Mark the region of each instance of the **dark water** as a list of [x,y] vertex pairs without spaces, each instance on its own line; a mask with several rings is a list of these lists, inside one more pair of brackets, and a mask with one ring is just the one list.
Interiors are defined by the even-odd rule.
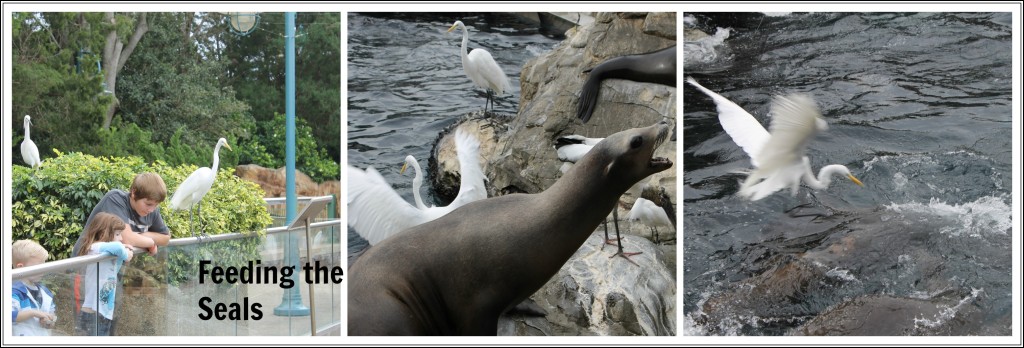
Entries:
[[[1011,121],[1011,13],[840,14],[836,13],[794,14],[782,17],[722,14],[693,15],[698,28],[712,32],[719,26],[734,29],[718,62],[704,72],[687,70],[687,74],[748,110],[765,126],[771,96],[794,92],[808,93],[816,100],[831,128],[811,141],[808,153],[815,172],[825,164],[844,164],[867,185],[863,189],[837,176],[828,190],[814,191],[804,186],[795,198],[784,191],[757,202],[744,202],[735,195],[744,176],[735,171],[751,168],[746,154],[722,131],[711,99],[689,86],[684,87],[684,260],[686,335],[783,335],[838,303],[869,294],[931,300],[946,306],[943,317],[922,316],[913,322],[893,323],[910,327],[910,334],[1011,335],[1011,169],[1012,164]],[[792,260],[804,260],[826,275],[780,303],[732,305],[734,312],[716,313],[704,305],[740,296],[753,279]]]
[[[527,61],[549,51],[562,39],[540,29],[537,25],[507,14],[425,13],[350,13],[348,19],[348,164],[363,169],[372,164],[407,201],[412,202],[411,169],[403,176],[398,173],[406,155],[414,155],[425,171],[430,150],[439,132],[465,114],[483,109],[485,101],[484,91],[473,84],[463,72],[460,54],[462,31],[457,28],[451,33],[445,32],[457,20],[463,21],[469,31],[468,49],[483,48],[489,51],[508,77],[513,89],[497,99],[493,112],[514,115],[518,109],[520,69]],[[350,230],[349,254],[365,249],[367,243]],[[431,205],[433,198],[425,187],[421,192],[426,203]]]

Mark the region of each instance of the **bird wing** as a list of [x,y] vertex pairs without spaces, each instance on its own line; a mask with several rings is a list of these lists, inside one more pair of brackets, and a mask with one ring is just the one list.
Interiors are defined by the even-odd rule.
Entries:
[[733,141],[742,148],[751,158],[752,164],[756,167],[762,165],[757,157],[769,139],[769,133],[752,115],[736,104],[722,96],[705,88],[695,81],[692,77],[688,77],[686,81],[712,98],[716,105],[719,117],[720,124]]
[[21,145],[21,149],[23,160],[31,167],[36,167],[41,163],[40,158],[39,152],[37,147],[31,139],[24,139]]
[[348,224],[355,229],[357,233],[373,245],[403,230],[427,221],[421,211],[404,200],[400,196],[373,167],[369,167],[364,171],[350,166],[348,172]]
[[593,145],[575,144],[558,147],[556,151],[558,155],[559,160],[566,162],[576,163],[578,161],[592,149]]
[[[504,73],[488,51],[481,49],[474,49],[468,55],[471,67],[475,71],[470,74],[470,68],[466,68],[467,75],[476,83],[482,87],[492,89],[497,95],[501,95],[507,90],[511,91],[511,86],[507,76]],[[472,76],[475,74],[481,80],[478,80]]]
[[201,167],[191,173],[178,187],[175,191],[171,199],[170,206],[172,209],[179,210],[189,209],[192,205],[200,200],[212,186],[215,177],[212,170],[207,167]]
[[460,184],[459,191],[456,197],[449,205],[453,209],[457,208],[474,201],[487,198],[487,194],[485,184],[485,175],[480,166],[479,160],[480,142],[474,137],[461,129],[457,129],[455,135],[456,150],[459,163],[460,179]]
[[626,216],[626,220],[629,221],[641,220],[642,223],[646,223],[643,220],[647,206],[648,200],[643,198],[637,198],[633,206]]
[[794,94],[786,96],[779,96],[774,99],[771,109],[772,120],[770,137],[761,151],[754,158],[767,170],[774,170],[781,166],[786,166],[800,162],[805,153],[809,141],[816,135],[824,121],[812,99],[804,95]]
[[794,94],[786,96],[779,96],[774,99],[771,109],[772,118],[771,135],[761,152],[754,159],[761,165],[750,174],[741,186],[740,194],[754,200],[762,198],[782,188],[798,186],[803,175],[809,170],[803,160],[809,142],[817,132],[827,128],[814,101],[805,95]]

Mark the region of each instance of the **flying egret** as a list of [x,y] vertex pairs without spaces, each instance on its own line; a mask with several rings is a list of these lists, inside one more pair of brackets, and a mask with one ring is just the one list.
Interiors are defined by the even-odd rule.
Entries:
[[29,115],[25,115],[23,123],[25,135],[23,142],[21,144],[21,150],[24,162],[34,169],[38,169],[41,162],[38,148],[30,138],[30,131],[31,119]]
[[[222,146],[233,151],[224,138],[220,138],[215,147],[213,154],[213,160],[212,169],[208,167],[199,168],[192,173],[179,185],[171,199],[170,204],[171,209],[182,210],[188,209],[190,214],[190,229],[193,236],[195,236],[193,226],[192,209],[193,205],[197,206],[196,211],[196,215],[200,215],[201,221],[201,200],[204,196],[211,188],[215,179],[219,162],[219,151]],[[202,232],[205,235],[205,226]]]
[[494,91],[496,95],[501,95],[507,90],[511,91],[511,86],[507,77],[488,51],[479,48],[467,53],[468,31],[465,26],[461,21],[456,21],[447,31],[452,32],[457,27],[462,29],[463,35],[460,51],[464,72],[476,86],[486,89],[487,95],[487,99],[484,110],[487,111],[487,105],[490,104],[493,110],[493,103],[490,91]]
[[650,228],[655,239],[655,243],[659,243],[658,227],[663,227],[672,228],[674,225],[664,208],[645,198],[639,197],[635,202],[632,208],[628,214],[626,220],[631,221],[638,221]]
[[436,219],[468,203],[486,198],[486,192],[483,172],[479,166],[479,141],[460,129],[456,131],[455,138],[457,155],[459,160],[460,186],[457,197],[446,207],[426,206],[418,194],[422,179],[418,165],[413,157],[408,155],[402,173],[409,164],[414,168],[416,176],[413,181],[414,197],[417,205],[409,204],[391,187],[375,168],[369,167],[364,171],[350,166],[348,178],[349,193],[348,198],[349,215],[348,224],[373,246],[391,236],[411,227]]
[[814,135],[821,131],[827,130],[827,124],[812,99],[805,95],[795,94],[775,97],[771,107],[772,120],[770,133],[751,115],[736,104],[698,84],[691,76],[686,81],[712,98],[717,108],[720,123],[735,143],[741,147],[751,158],[751,163],[755,167],[741,185],[739,195],[743,198],[754,201],[759,200],[781,189],[789,187],[795,197],[802,179],[813,189],[819,190],[828,188],[833,174],[844,175],[857,185],[863,186],[862,182],[851,174],[846,166],[835,164],[824,166],[815,178],[810,166],[810,161],[806,154],[807,145]]

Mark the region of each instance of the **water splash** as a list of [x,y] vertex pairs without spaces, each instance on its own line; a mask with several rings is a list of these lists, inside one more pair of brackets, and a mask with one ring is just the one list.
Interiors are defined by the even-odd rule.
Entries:
[[961,308],[965,305],[972,302],[977,299],[984,289],[976,289],[972,288],[971,294],[960,300],[959,303],[952,307],[946,307],[938,314],[933,317],[934,320],[923,318],[914,318],[915,327],[919,329],[926,328],[935,328],[940,326],[954,318]]
[[1012,227],[1011,214],[1011,208],[1002,196],[986,196],[972,202],[961,204],[949,204],[934,197],[927,203],[919,203],[915,202],[900,204],[893,203],[885,206],[888,210],[898,213],[906,214],[926,215],[923,219],[928,220],[932,216],[944,219],[947,223],[938,230],[945,235],[956,236],[967,235],[973,237],[978,237],[992,233],[1004,235],[1008,234]]

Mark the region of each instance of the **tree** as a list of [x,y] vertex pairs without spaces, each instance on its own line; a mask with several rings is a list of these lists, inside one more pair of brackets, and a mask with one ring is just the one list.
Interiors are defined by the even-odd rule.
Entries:
[[22,115],[32,115],[32,137],[40,149],[40,154],[44,159],[53,155],[51,148],[69,148],[96,141],[95,131],[102,122],[103,113],[111,101],[110,96],[103,94],[102,78],[97,67],[97,55],[92,54],[94,48],[103,46],[103,35],[98,25],[102,19],[101,13],[13,13],[12,18],[12,109],[12,129],[16,130],[12,155],[19,157],[21,152],[17,150],[22,134]]
[[109,104],[102,125],[102,129],[109,129],[112,120],[118,106],[116,91],[117,77],[134,51],[142,37],[149,29],[146,12],[138,14],[139,18],[126,46],[121,38],[119,27],[123,28],[125,24],[131,21],[131,17],[123,16],[115,16],[113,12],[105,12],[103,21],[108,24],[107,33],[103,54],[103,66],[107,67],[104,73],[104,78],[107,88],[112,94],[114,102]]
[[[314,126],[312,135],[334,161],[340,161],[340,102],[340,65],[340,15],[336,13],[299,13],[296,18],[296,114]],[[225,44],[232,49],[224,51],[226,59],[230,61],[227,77],[237,93],[238,98],[251,105],[253,116],[258,123],[273,119],[276,113],[284,113],[285,66],[284,55],[284,19],[282,13],[261,13],[261,23],[257,30],[246,36],[224,38]]]

